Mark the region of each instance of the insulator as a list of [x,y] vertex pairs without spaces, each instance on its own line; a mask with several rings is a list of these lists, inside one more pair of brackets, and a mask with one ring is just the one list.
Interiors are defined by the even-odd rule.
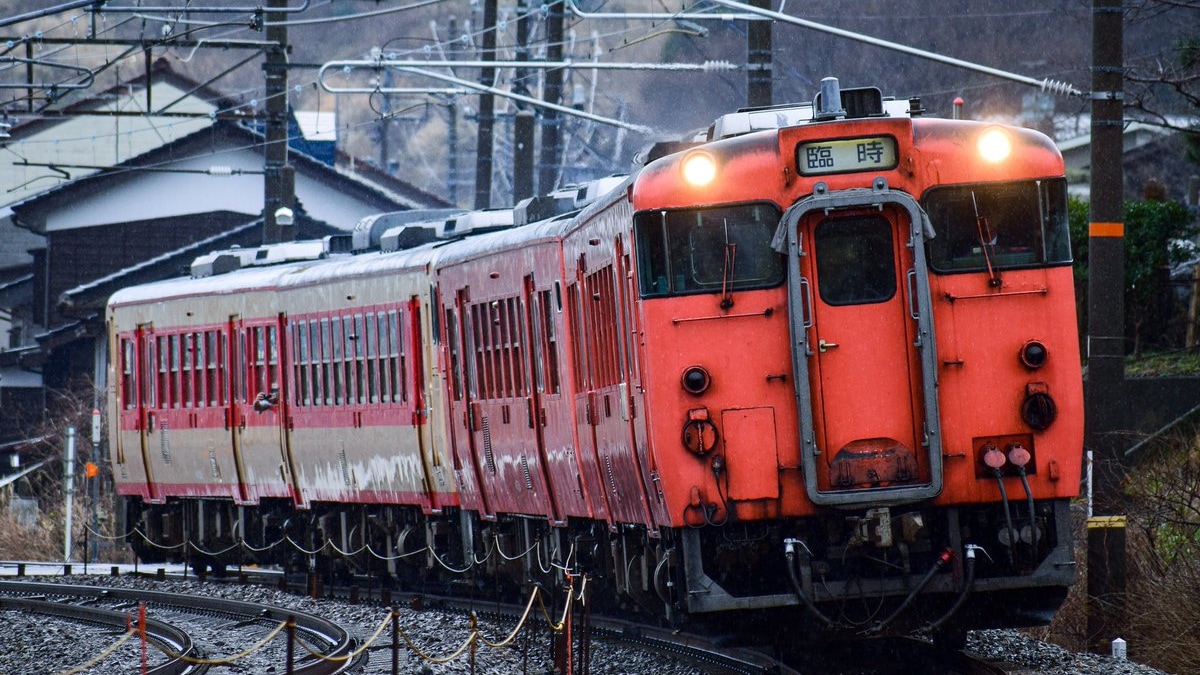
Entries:
[[1047,78],[1041,81],[1041,90],[1057,94],[1074,95],[1082,95],[1082,92],[1074,88],[1074,86],[1068,83]]

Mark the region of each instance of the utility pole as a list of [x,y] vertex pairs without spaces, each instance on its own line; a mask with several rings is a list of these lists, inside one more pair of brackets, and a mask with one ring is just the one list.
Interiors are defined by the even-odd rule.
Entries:
[[459,146],[458,131],[458,104],[455,98],[447,106],[447,143],[449,147],[447,155],[447,175],[448,201],[453,205],[458,205],[458,190],[460,183],[458,160]]
[[76,432],[75,427],[67,427],[67,445],[65,451],[64,486],[65,498],[65,505],[64,562],[70,564],[73,546],[74,481],[75,473],[76,447]]
[[267,48],[264,66],[266,78],[266,135],[264,175],[264,187],[265,193],[263,238],[265,244],[295,240],[294,213],[294,169],[288,163],[288,78],[287,55],[289,51],[286,21],[288,15],[279,11],[287,7],[288,0],[268,0],[266,16],[266,39],[271,43]]
[[[1099,460],[1095,490],[1099,508],[1110,514],[1121,507],[1119,457],[1122,447],[1112,432],[1123,427],[1124,339],[1123,104],[1123,0],[1093,0],[1091,154],[1089,248],[1086,407],[1086,442]],[[1125,624],[1125,520],[1123,516],[1088,518],[1088,645],[1094,651],[1103,651]]]
[[[461,178],[459,174],[458,157],[459,150],[458,125],[458,105],[456,97],[452,97],[447,107],[447,142],[449,147],[447,155],[447,183],[448,201],[452,204],[458,205],[458,195]],[[452,37],[458,34],[457,20],[455,16],[450,16],[448,20],[448,35]]]
[[[747,104],[750,107],[765,107],[773,104],[772,78],[772,21],[763,18],[748,21],[747,34]],[[750,0],[750,4],[754,7],[762,9],[770,9],[770,0]]]
[[[384,92],[381,96],[380,143],[379,165],[384,172],[391,175],[390,146],[390,134],[391,116],[390,95]],[[379,77],[381,86],[385,92],[391,88],[391,70],[383,69]]]
[[[1117,461],[1118,447],[1107,439],[1110,432],[1123,426],[1121,405],[1124,374],[1124,254],[1123,189],[1123,12],[1120,0],[1093,0],[1093,80],[1092,84],[1090,208],[1088,263],[1087,410],[1087,442],[1099,455],[1102,461],[1110,464]],[[1097,488],[1102,498],[1120,493],[1110,466],[1102,466]]]
[[[560,116],[556,110],[548,108],[542,111],[541,152],[537,191],[546,195],[555,188],[560,164]],[[548,3],[548,14],[546,18],[547,44],[546,60],[554,62],[561,61],[563,52],[563,37],[564,7],[563,0],[556,0]],[[561,102],[563,83],[563,71],[559,69],[550,69],[545,72],[544,101],[556,105]]]
[[[513,162],[513,200],[514,204],[534,195],[534,153],[536,117],[524,102],[517,102],[518,111],[514,119]],[[519,62],[529,62],[529,46],[530,9],[529,0],[519,0],[515,58]],[[526,80],[529,75],[528,68],[516,68],[514,75],[513,92],[523,96],[529,96],[529,91]]]
[[[491,195],[494,139],[494,94],[483,92],[479,98],[477,152],[474,209],[485,209],[491,207]],[[481,61],[490,62],[495,61],[497,9],[497,0],[485,0],[484,9]],[[486,87],[494,86],[496,69],[488,66],[480,69],[480,83]]]

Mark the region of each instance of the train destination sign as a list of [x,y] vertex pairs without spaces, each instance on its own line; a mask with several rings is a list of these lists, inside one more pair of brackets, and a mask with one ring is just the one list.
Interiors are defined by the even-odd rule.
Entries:
[[897,151],[895,138],[888,136],[819,141],[798,144],[796,150],[798,173],[803,176],[812,176],[878,169],[891,169],[897,165]]

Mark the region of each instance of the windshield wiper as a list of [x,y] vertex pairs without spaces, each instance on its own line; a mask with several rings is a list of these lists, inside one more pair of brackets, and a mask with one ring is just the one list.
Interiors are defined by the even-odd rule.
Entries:
[[722,286],[722,298],[720,303],[720,307],[727,310],[732,307],[734,303],[732,295],[736,260],[736,243],[727,242],[724,246],[724,264]]
[[1002,285],[1002,280],[998,271],[993,264],[993,259],[995,252],[996,239],[990,229],[990,225],[985,217],[980,214],[974,189],[971,195],[979,240],[989,276],[989,286],[998,287]]

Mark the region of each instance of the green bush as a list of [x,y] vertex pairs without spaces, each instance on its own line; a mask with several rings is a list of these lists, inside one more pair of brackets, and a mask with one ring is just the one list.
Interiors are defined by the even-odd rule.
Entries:
[[[1170,329],[1178,309],[1174,305],[1169,280],[1170,267],[1187,259],[1186,251],[1177,245],[1178,241],[1196,235],[1197,228],[1192,214],[1182,204],[1166,201],[1126,201],[1124,207],[1125,238],[1124,302],[1125,314],[1125,334],[1128,341],[1127,353],[1140,354],[1149,336],[1155,336],[1157,340],[1151,347],[1170,348],[1181,346],[1179,331]],[[1087,202],[1073,198],[1068,202],[1081,337],[1087,334],[1088,246],[1089,206]]]

